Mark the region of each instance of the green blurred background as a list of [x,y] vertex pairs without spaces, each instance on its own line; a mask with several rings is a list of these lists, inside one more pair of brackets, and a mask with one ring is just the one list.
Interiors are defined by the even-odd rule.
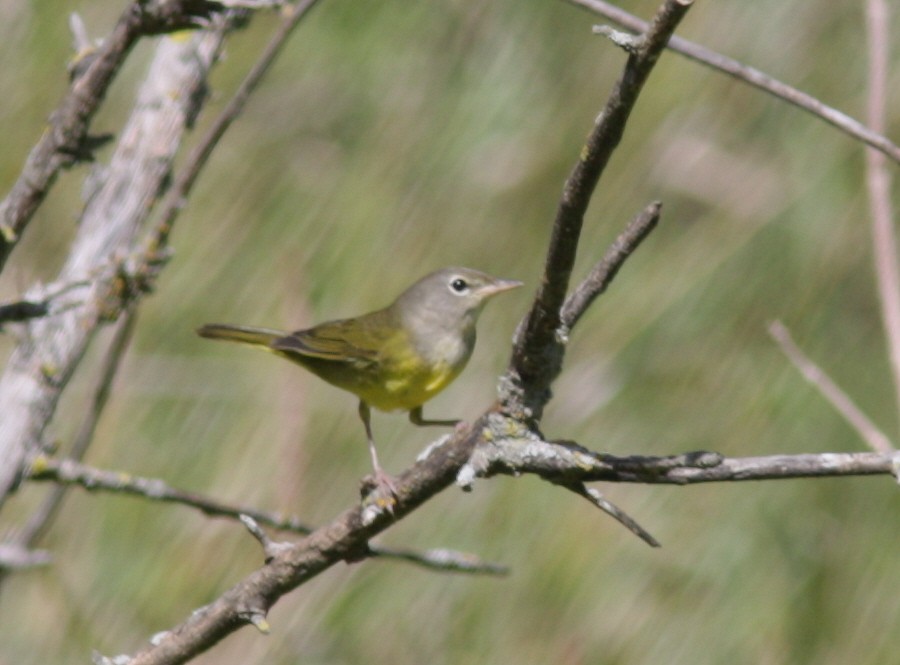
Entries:
[[[137,332],[87,463],[165,479],[179,487],[321,523],[352,503],[369,463],[353,399],[277,358],[200,340],[192,329],[210,320],[292,328],[381,306],[427,270],[458,263],[525,281],[528,287],[492,303],[482,319],[477,352],[463,377],[426,407],[426,415],[474,418],[493,399],[495,379],[507,362],[510,337],[536,285],[558,196],[583,140],[623,63],[623,54],[590,30],[600,20],[566,3],[463,0],[429,3],[323,0],[300,30],[206,170],[174,233],[175,258],[141,309]],[[195,662],[231,663],[858,663],[896,663],[900,622],[900,503],[895,482],[882,477],[669,487],[609,486],[601,488],[665,544],[653,551],[586,503],[533,478],[480,481],[471,495],[449,490],[382,536],[384,545],[461,548],[512,567],[504,579],[435,574],[401,563],[373,562],[336,567],[276,604],[269,638],[244,629]],[[615,454],[664,454],[703,448],[734,456],[864,449],[858,437],[792,369],[765,332],[776,317],[893,438],[898,421],[875,296],[861,146],[798,111],[672,54],[665,56],[651,79],[587,217],[577,272],[582,275],[631,216],[652,199],[664,201],[662,224],[576,330],[543,430]],[[261,564],[261,550],[238,523],[203,518],[188,509],[75,490],[43,546],[55,552],[55,565],[8,578],[0,594],[0,665],[87,662],[92,648],[109,655],[134,650]],[[679,33],[760,68],[859,118],[864,116],[864,28],[861,4],[723,0],[694,7]],[[124,3],[53,1],[4,4],[0,178],[6,192],[64,89],[68,48],[67,12],[80,11],[92,35],[106,35]],[[0,300],[13,298],[35,279],[53,279],[74,230],[85,168],[62,176],[0,280]],[[200,127],[220,110],[277,23],[266,14],[230,41]],[[432,434],[410,426],[402,416],[374,416],[383,464],[394,471],[408,466]],[[89,396],[107,330],[79,371],[52,430],[65,452]],[[95,132],[119,129],[152,48],[148,42],[135,51],[94,124]],[[28,514],[48,488],[28,485],[5,509],[3,528]],[[626,8],[646,18],[657,3],[632,1]],[[900,107],[894,98],[889,135],[900,135]],[[892,91],[900,90],[900,58],[894,56]],[[2,336],[0,350],[7,357],[13,339]]]

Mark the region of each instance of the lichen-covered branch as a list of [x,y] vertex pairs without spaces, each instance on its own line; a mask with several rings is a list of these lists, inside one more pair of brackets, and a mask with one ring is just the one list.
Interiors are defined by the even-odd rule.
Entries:
[[196,26],[201,21],[208,21],[221,6],[217,2],[202,0],[132,1],[122,14],[110,35],[105,38],[101,46],[89,54],[82,54],[72,82],[58,108],[50,115],[49,126],[31,152],[18,179],[0,205],[0,272],[35,212],[49,191],[61,169],[91,158],[89,130],[90,122],[103,100],[110,85],[133,46],[142,36],[159,34]]
[[[53,316],[30,320],[0,379],[0,400],[4,410],[0,425],[0,506],[17,483],[27,456],[41,450],[44,430],[55,412],[58,399],[99,325],[117,316],[125,304],[140,293],[140,275],[132,274],[128,267],[139,248],[139,233],[171,171],[172,162],[191,119],[196,116],[209,70],[214,62],[228,25],[223,19],[214,29],[197,33],[187,40],[162,40],[139,96],[139,101],[122,134],[108,169],[85,207],[70,253],[57,282],[82,285],[68,291],[64,299],[75,306]],[[37,287],[23,299],[30,302],[42,302],[47,298],[43,288]]]
[[[70,459],[77,464],[87,450],[92,440],[101,415],[108,400],[113,380],[118,371],[122,359],[131,339],[136,318],[133,308],[125,313],[107,350],[91,403],[69,453]],[[15,530],[1,546],[18,548],[25,550],[31,547],[49,527],[58,512],[68,487],[65,483],[60,482],[55,485],[44,499],[39,507],[22,527]],[[4,566],[0,562],[0,580],[2,580]]]
[[849,453],[820,453],[734,458],[728,458],[714,452],[700,451],[667,456],[634,456],[620,457],[592,451],[571,441],[548,441],[535,437],[499,439],[478,447],[470,461],[461,470],[458,482],[468,488],[478,477],[488,477],[498,474],[515,475],[531,473],[550,481],[606,482],[683,485],[713,482],[870,475],[893,475],[900,464],[900,455],[869,452]]

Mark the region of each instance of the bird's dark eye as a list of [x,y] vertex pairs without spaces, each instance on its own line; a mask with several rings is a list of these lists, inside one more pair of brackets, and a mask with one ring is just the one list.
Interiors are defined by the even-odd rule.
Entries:
[[458,294],[464,293],[468,290],[469,286],[467,282],[463,279],[458,277],[453,279],[450,283],[450,287],[452,291]]

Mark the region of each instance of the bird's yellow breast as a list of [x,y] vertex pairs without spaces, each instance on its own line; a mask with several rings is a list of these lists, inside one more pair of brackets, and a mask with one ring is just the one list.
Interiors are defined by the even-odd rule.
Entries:
[[437,359],[428,360],[412,350],[406,343],[401,350],[383,355],[384,362],[380,363],[377,372],[378,377],[376,381],[361,388],[356,394],[370,405],[383,411],[410,410],[423,404],[442,390],[457,377],[464,367],[468,358],[468,353],[456,353],[454,348],[452,353],[436,353]]

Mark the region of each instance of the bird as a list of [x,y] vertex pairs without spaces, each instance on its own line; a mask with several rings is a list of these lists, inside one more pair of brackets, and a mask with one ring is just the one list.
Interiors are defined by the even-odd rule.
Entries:
[[386,412],[407,410],[409,419],[415,426],[456,426],[459,420],[429,420],[423,417],[423,404],[447,387],[463,370],[472,354],[476,340],[476,322],[487,300],[500,293],[522,286],[521,281],[501,279],[471,268],[447,267],[424,276],[404,291],[389,306],[357,317],[327,321],[313,327],[289,333],[267,328],[222,324],[205,324],[196,331],[203,338],[244,343],[292,361],[329,383],[353,394],[359,399],[358,414],[364,425],[377,491],[390,502],[397,493],[393,479],[380,465],[371,426],[371,407]]

